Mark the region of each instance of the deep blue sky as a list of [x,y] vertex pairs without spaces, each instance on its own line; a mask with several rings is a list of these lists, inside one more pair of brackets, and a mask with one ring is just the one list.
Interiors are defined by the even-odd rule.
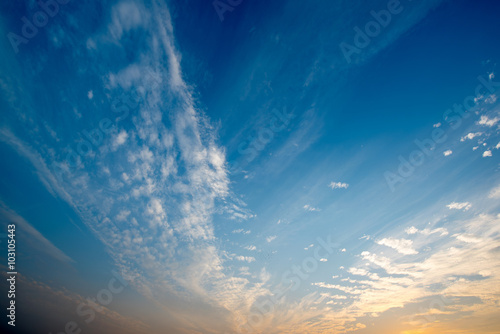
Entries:
[[[9,222],[17,223],[20,296],[19,329],[59,332],[71,320],[88,333],[245,333],[245,328],[264,333],[449,333],[493,333],[498,329],[499,243],[499,72],[500,5],[495,1],[400,1],[401,11],[349,61],[342,55],[341,42],[354,45],[355,31],[374,19],[369,12],[385,10],[395,1],[315,1],[242,1],[220,19],[212,1],[155,1],[121,0],[59,3],[58,10],[35,35],[16,46],[12,38],[22,38],[23,16],[30,20],[40,8],[35,0],[0,4],[1,59],[0,74],[0,217],[3,229]],[[87,298],[97,298],[119,271],[128,285],[99,311],[100,317],[88,322],[77,310],[92,310]],[[415,142],[429,142],[435,136],[446,136],[426,151]],[[453,108],[467,100],[475,102],[460,116]]]

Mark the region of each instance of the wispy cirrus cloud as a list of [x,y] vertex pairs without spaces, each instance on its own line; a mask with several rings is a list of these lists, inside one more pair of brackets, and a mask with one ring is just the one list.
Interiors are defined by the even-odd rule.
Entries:
[[42,235],[36,228],[25,220],[25,219],[9,208],[4,203],[0,201],[0,219],[6,230],[8,224],[15,224],[19,234],[23,238],[23,242],[29,242],[29,247],[32,248],[38,252],[45,254],[63,263],[71,263],[76,262]]

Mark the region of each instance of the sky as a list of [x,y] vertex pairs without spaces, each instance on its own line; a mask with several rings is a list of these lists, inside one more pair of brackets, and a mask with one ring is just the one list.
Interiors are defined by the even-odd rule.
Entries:
[[500,333],[500,25],[498,1],[447,0],[301,1],[222,0],[208,1],[115,0],[111,1],[27,0],[0,3],[0,228],[1,308],[8,308],[8,225],[16,225],[16,327],[2,316],[3,333],[181,334],[286,333],[432,334],[437,333]]

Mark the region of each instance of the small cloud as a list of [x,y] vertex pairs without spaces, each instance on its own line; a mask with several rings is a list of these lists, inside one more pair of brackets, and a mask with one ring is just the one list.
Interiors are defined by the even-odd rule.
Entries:
[[488,118],[488,116],[483,115],[480,117],[480,121],[479,119],[478,124],[487,126],[491,127],[493,126],[500,121],[500,118],[496,117],[492,119]]
[[453,202],[447,205],[447,206],[450,210],[454,209],[459,210],[463,209],[464,211],[468,211],[471,207],[472,205],[468,202],[459,203],[455,202]]
[[255,251],[257,249],[256,246],[252,245],[251,245],[244,247],[244,248],[250,251]]
[[495,149],[500,149],[500,141],[495,147]]
[[454,152],[451,150],[447,150],[443,152],[444,157],[445,156],[448,156],[452,154]]
[[114,150],[118,149],[117,148],[125,143],[128,137],[128,133],[124,130],[123,130],[115,136],[115,137],[112,144]]
[[115,220],[120,221],[126,221],[128,216],[131,214],[131,211],[127,210],[123,210],[119,212],[119,213],[115,218]]
[[250,263],[255,261],[255,258],[254,257],[244,256],[236,256],[235,259],[239,261],[242,261]]
[[318,261],[322,262],[326,262],[329,261],[325,258],[322,258]]
[[313,211],[320,211],[320,209],[316,208],[313,207],[308,204],[305,204],[303,208],[308,211],[312,212]]
[[92,100],[94,95],[93,96],[93,91],[91,90],[87,92],[89,93],[87,94],[88,98],[88,99]]
[[266,238],[266,241],[269,243],[276,239],[276,236],[270,236]]
[[465,136],[460,139],[461,142],[464,142],[466,140],[471,140],[476,137],[480,136],[484,133],[480,132],[475,132],[477,133],[469,133]]
[[483,152],[482,156],[485,157],[491,157],[492,155],[492,154],[491,150],[486,150],[488,151]]
[[244,229],[235,229],[237,230],[233,230],[232,233],[235,234],[249,234],[252,232],[249,230],[245,231]]
[[435,124],[432,126],[435,128],[441,127],[439,126],[443,125],[439,122]]
[[368,276],[369,272],[368,271],[364,269],[360,269],[351,267],[351,268],[348,269],[348,272],[354,275],[363,276]]
[[491,94],[487,99],[486,97],[485,102],[491,104],[495,103],[496,102],[498,98],[496,94]]
[[412,247],[413,243],[411,240],[405,239],[397,239],[389,237],[390,238],[384,238],[378,241],[376,241],[377,244],[382,245],[395,249],[398,253],[406,255],[410,255],[417,254],[419,253]]
[[304,250],[307,250],[313,247],[314,245],[315,244],[310,244],[309,246],[304,248]]
[[457,235],[452,235],[458,240],[467,243],[478,243],[482,241],[482,239],[477,237],[473,235],[467,234],[455,234]]
[[349,184],[341,182],[331,182],[329,185],[330,188],[333,189],[347,189],[349,186]]
[[249,267],[240,267],[239,270],[241,275],[250,276]]
[[366,240],[370,240],[371,238],[371,236],[367,235],[363,235],[360,239],[360,240],[365,239]]
[[491,80],[495,78],[495,76],[493,72],[489,74],[489,79]]
[[340,250],[342,251],[340,252],[346,252],[346,249],[344,248]]

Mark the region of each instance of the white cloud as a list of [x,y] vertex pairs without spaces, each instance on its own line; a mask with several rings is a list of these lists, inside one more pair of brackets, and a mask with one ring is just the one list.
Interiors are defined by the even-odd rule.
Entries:
[[251,245],[244,247],[244,248],[250,251],[255,251],[257,249],[256,246],[252,245]]
[[325,258],[322,258],[318,261],[322,262],[326,262],[329,261]]
[[459,210],[463,209],[464,211],[468,211],[472,206],[472,204],[468,202],[464,202],[460,203],[456,202],[453,202],[447,205],[447,206],[450,210],[454,209]]
[[485,157],[491,157],[492,155],[492,154],[491,150],[486,150],[488,151],[483,152],[482,156]]
[[333,189],[347,189],[349,186],[349,184],[341,182],[331,182],[329,185],[330,188]]
[[348,272],[354,275],[366,276],[370,273],[367,271],[368,270],[357,268],[352,267],[348,269]]
[[234,234],[250,234],[251,232],[250,230],[238,229],[234,230],[231,232]]
[[413,248],[413,241],[406,239],[397,239],[389,237],[390,238],[384,238],[380,240],[376,241],[377,244],[386,246],[394,249],[398,252],[405,255],[409,255],[418,254],[418,252],[414,249]]
[[267,238],[266,236],[266,241],[269,243],[276,239],[276,236],[268,236]]
[[413,226],[411,226],[405,230],[406,233],[410,235],[415,234],[429,235],[438,233],[439,234],[442,236],[448,235],[448,233],[447,229],[443,228],[437,228],[432,230],[428,228],[426,228],[422,230],[420,230]]
[[341,248],[341,252],[346,252],[346,248],[343,248],[342,250]]
[[484,240],[482,240],[482,239],[470,234],[458,234],[453,236],[456,237],[457,240],[467,243],[478,243]]
[[487,126],[491,127],[495,125],[500,119],[500,118],[496,117],[495,117],[491,119],[487,116],[486,115],[482,115],[480,118],[480,121],[479,119],[478,124]]
[[88,91],[87,95],[88,99],[92,100],[93,98],[93,91],[91,90],[89,91]]
[[119,213],[115,218],[116,220],[121,222],[126,221],[128,217],[131,213],[131,211],[129,210],[123,210],[119,212]]
[[485,99],[485,102],[490,104],[494,104],[497,100],[498,98],[496,94],[493,94],[489,95],[489,97]]
[[235,258],[236,260],[250,263],[255,261],[255,258],[254,257],[246,256],[236,256]]
[[480,132],[475,132],[477,133],[469,133],[465,136],[461,138],[461,141],[464,142],[466,140],[470,140],[474,139],[474,138],[482,135],[484,133]]
[[495,149],[500,149],[500,141],[495,147]]
[[441,127],[439,126],[443,125],[439,122],[435,124],[432,126],[435,128]]
[[122,130],[114,137],[112,145],[113,150],[116,150],[117,148],[125,143],[128,137],[128,135],[127,131],[123,130]]
[[309,205],[309,204],[307,204],[302,207],[306,210],[311,212],[316,211],[320,211],[320,209],[319,208],[315,208]]
[[444,157],[445,156],[448,156],[452,154],[454,152],[451,150],[447,150],[443,152]]

